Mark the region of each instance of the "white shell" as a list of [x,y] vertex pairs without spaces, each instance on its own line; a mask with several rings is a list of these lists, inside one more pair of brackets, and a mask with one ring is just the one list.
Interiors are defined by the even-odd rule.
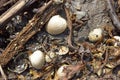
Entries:
[[46,62],[51,62],[52,60],[56,55],[57,54],[51,51],[49,51],[47,55],[45,57]]
[[120,36],[114,36],[113,38],[119,41],[120,43]]
[[46,27],[46,30],[49,34],[56,35],[61,33],[64,32],[67,27],[67,24],[66,20],[59,15],[56,15],[52,17],[49,21]]
[[34,68],[39,69],[44,65],[45,61],[44,53],[42,51],[38,50],[37,49],[34,53],[33,51],[33,54],[29,56],[29,59],[31,63]]
[[97,28],[95,29],[89,33],[88,37],[91,42],[95,42],[100,40],[100,38],[101,40],[103,36],[102,33],[103,32],[101,28]]
[[69,52],[69,48],[65,46],[61,46],[59,50],[59,52],[55,53],[59,55],[64,55],[68,53]]
[[115,36],[113,37],[116,41],[117,40],[114,44],[114,46],[118,47],[116,46],[118,46],[118,42],[120,42],[120,36]]
[[60,80],[61,78],[66,76],[66,72],[65,74],[64,69],[69,65],[62,65],[57,71],[57,76]]

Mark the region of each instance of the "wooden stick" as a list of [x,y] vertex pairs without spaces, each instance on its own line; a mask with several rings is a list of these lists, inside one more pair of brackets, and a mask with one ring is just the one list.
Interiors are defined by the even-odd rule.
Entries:
[[36,0],[20,0],[13,5],[13,6],[0,16],[0,24],[1,26],[7,23],[11,18],[17,14],[23,9],[24,9],[26,5],[29,5],[27,4],[31,2]]
[[111,18],[113,23],[118,30],[120,30],[120,21],[116,13],[112,3],[113,0],[107,0],[109,10],[109,14]]
[[72,30],[73,32],[72,26],[72,22],[70,16],[70,12],[68,8],[64,7],[66,13],[68,26],[69,30],[68,43],[69,47],[73,48],[74,49],[78,49],[72,45]]
[[5,80],[7,80],[7,77],[4,72],[1,65],[0,66],[0,70],[1,74],[4,79]]

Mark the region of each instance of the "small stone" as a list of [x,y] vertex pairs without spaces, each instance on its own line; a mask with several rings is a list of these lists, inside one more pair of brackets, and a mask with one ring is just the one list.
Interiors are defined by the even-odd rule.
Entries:
[[81,19],[86,16],[86,12],[82,11],[77,11],[74,13],[76,16],[76,17],[78,20]]

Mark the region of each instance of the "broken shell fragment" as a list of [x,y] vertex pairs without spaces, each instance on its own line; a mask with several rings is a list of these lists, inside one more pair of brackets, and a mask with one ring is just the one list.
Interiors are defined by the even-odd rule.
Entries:
[[115,41],[114,43],[114,47],[115,45],[116,47],[120,45],[120,36],[115,36],[113,37]]
[[46,62],[51,62],[52,60],[56,55],[57,54],[51,51],[49,51],[47,55],[45,57]]
[[52,0],[56,3],[54,4],[58,4],[63,3],[64,0]]
[[56,15],[52,17],[49,21],[46,27],[46,30],[49,34],[56,35],[61,33],[64,32],[67,27],[67,24],[66,20],[59,15]]
[[28,55],[24,54],[24,52],[20,52],[17,56],[13,57],[15,58],[13,59],[8,67],[8,70],[12,72],[17,73],[19,74],[24,72],[28,67],[28,62],[26,58],[24,58]]
[[120,36],[114,36],[113,38],[116,40],[118,40],[120,43]]
[[64,71],[67,67],[69,65],[62,65],[57,71],[56,76],[57,74],[58,79],[60,79],[66,76],[66,73]]
[[61,46],[59,50],[56,54],[60,55],[64,55],[68,53],[69,52],[69,48],[66,46]]
[[28,64],[25,63],[17,66],[15,66],[15,69],[12,69],[8,67],[8,70],[12,72],[18,73],[19,74],[23,72],[27,69],[28,65]]
[[39,50],[34,51],[36,52],[32,52],[34,53],[30,55],[29,58],[30,61],[32,66],[37,69],[39,69],[44,65],[45,61],[44,53],[41,51]]
[[93,42],[100,41],[103,37],[102,31],[103,32],[101,28],[97,28],[95,29],[89,33],[88,37],[91,42]]

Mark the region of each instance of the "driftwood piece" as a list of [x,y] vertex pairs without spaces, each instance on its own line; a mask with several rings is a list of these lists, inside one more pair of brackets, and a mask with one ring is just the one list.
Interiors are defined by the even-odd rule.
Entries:
[[109,13],[109,14],[111,18],[113,23],[118,30],[120,30],[120,21],[115,11],[114,7],[112,3],[113,0],[107,0],[108,7],[109,11],[108,9]]
[[23,29],[16,37],[17,38],[15,38],[11,41],[3,52],[0,56],[0,65],[4,66],[5,65],[11,60],[11,59],[23,46],[31,37],[39,31],[40,31],[40,30],[43,26],[50,18],[54,13],[55,15],[56,9],[56,7],[57,9],[59,5],[52,5],[53,0],[52,2],[52,0],[50,1],[39,9],[39,12],[34,15],[34,16],[29,22]]
[[10,4],[12,4],[16,2],[18,0],[0,0],[0,5],[1,3],[0,8],[1,11],[1,7],[2,8]]
[[13,6],[0,16],[0,25],[2,26],[8,22],[11,18],[17,14],[22,10],[30,3],[30,4],[36,1],[37,0],[20,0],[13,5]]

